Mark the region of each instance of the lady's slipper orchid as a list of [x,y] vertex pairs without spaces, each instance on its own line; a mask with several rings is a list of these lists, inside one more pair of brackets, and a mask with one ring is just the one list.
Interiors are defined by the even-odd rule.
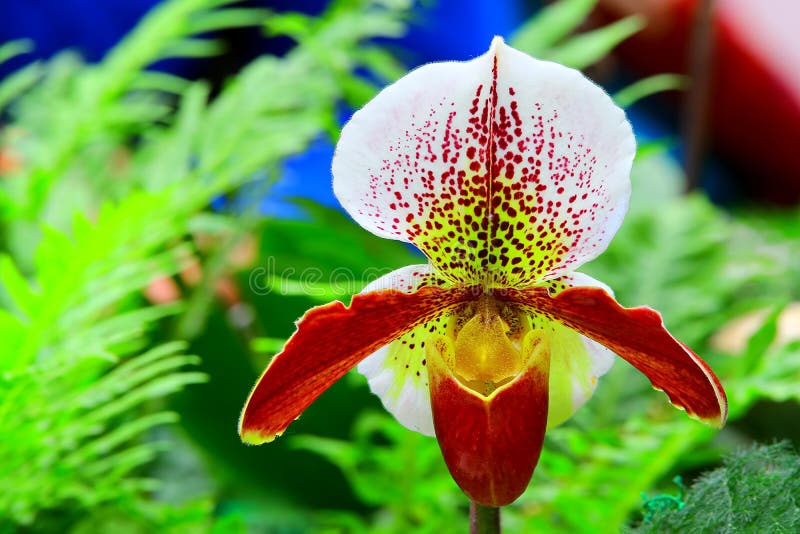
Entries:
[[296,331],[259,380],[246,405],[239,426],[244,442],[259,444],[278,436],[326,389],[356,364],[387,409],[406,427],[436,437],[453,478],[474,502],[497,507],[514,501],[526,488],[540,455],[545,430],[566,420],[592,395],[598,378],[610,368],[614,352],[646,375],[655,388],[665,391],[674,405],[711,424],[722,425],[727,415],[727,401],[717,378],[700,358],[668,333],[659,314],[648,308],[623,309],[603,284],[573,270],[602,253],[621,224],[630,196],[629,174],[636,147],[631,126],[606,93],[573,69],[531,58],[495,39],[487,53],[471,61],[430,64],[415,70],[381,92],[344,126],[333,162],[334,192],[356,222],[379,236],[413,243],[428,257],[430,263],[398,269],[371,284],[346,307],[338,301],[312,309],[298,322]]

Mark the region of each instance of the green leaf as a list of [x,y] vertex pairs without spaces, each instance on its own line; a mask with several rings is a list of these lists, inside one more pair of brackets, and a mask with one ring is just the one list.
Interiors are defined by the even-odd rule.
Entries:
[[553,47],[578,27],[586,18],[596,4],[598,0],[562,0],[548,5],[531,18],[514,32],[509,40],[510,45],[536,57],[542,57]]
[[664,156],[670,149],[678,144],[678,140],[671,138],[662,138],[662,139],[639,141],[637,144],[636,160],[642,160],[657,156]]
[[44,72],[44,68],[42,64],[38,62],[34,62],[9,75],[0,82],[0,112],[12,101],[22,95],[42,78]]
[[376,46],[363,45],[354,51],[355,55],[354,59],[361,65],[374,73],[382,79],[388,81],[393,81],[404,75],[406,71],[405,67],[389,52]]
[[160,58],[173,57],[183,51],[202,57],[215,54],[219,50],[218,45],[205,43],[196,44],[185,36],[191,35],[191,21],[199,18],[202,24],[203,15],[209,13],[214,6],[226,3],[212,0],[175,0],[158,4],[149,11],[133,31],[108,53],[98,73],[98,89],[106,99],[122,94],[143,69]]
[[93,478],[98,478],[102,480],[112,480],[120,478],[129,472],[153,460],[156,455],[163,447],[156,441],[124,449],[120,452],[105,457],[84,467],[85,476],[91,480]]
[[159,412],[143,416],[121,425],[95,439],[89,441],[83,446],[66,455],[60,462],[63,467],[72,468],[79,468],[88,464],[98,458],[102,458],[122,446],[155,427],[172,423],[178,420],[177,414],[170,412]]
[[213,39],[193,38],[184,38],[169,45],[163,48],[158,59],[177,58],[206,58],[219,55],[224,52],[226,48],[223,41]]
[[766,354],[776,338],[778,320],[785,309],[788,302],[783,302],[770,311],[759,328],[749,339],[745,350],[741,357],[742,374],[746,376],[754,373],[764,360]]
[[386,511],[396,517],[397,531],[406,531],[411,525],[428,521],[441,528],[436,518],[443,516],[452,519],[452,510],[448,510],[457,491],[448,474],[435,440],[406,430],[387,414],[367,411],[355,422],[351,440],[347,441],[311,436],[297,436],[291,439],[291,447],[313,452],[327,459],[343,471],[356,492],[365,503],[376,505],[396,504]]
[[581,34],[548,51],[543,58],[577,69],[583,69],[593,64],[603,58],[620,43],[643,28],[645,23],[643,17],[638,16],[630,16],[598,29]]
[[191,218],[188,222],[188,228],[190,232],[194,233],[216,235],[230,235],[235,233],[239,230],[240,222],[234,217],[219,213],[201,212]]
[[276,293],[285,296],[294,296],[305,297],[321,303],[339,300],[347,301],[351,295],[358,292],[364,284],[348,276],[340,283],[325,282],[323,271],[312,269],[304,269],[300,274],[302,279],[294,279],[276,276],[268,277],[261,277],[257,282],[260,294]]
[[26,329],[21,318],[5,309],[0,309],[0,339],[3,339],[4,350],[0,352],[0,369],[8,370],[18,368],[17,356],[20,348],[25,341]]
[[33,311],[38,300],[38,296],[33,290],[29,282],[19,271],[11,258],[6,255],[0,255],[0,304],[4,308],[18,313],[21,318],[30,318]]
[[688,79],[686,76],[674,74],[659,74],[644,78],[633,83],[622,89],[612,96],[616,103],[623,108],[627,108],[642,99],[660,92],[675,90],[684,90],[688,85]]
[[269,338],[264,337],[260,338],[256,338],[251,341],[251,348],[254,352],[270,354],[276,354],[281,351],[286,342],[286,339],[280,338]]
[[227,9],[215,10],[200,13],[189,20],[188,33],[193,34],[197,34],[234,28],[260,25],[270,12],[266,9],[248,8],[229,8]]
[[131,86],[131,90],[143,90],[150,91],[152,90],[179,95],[185,92],[191,83],[185,79],[175,75],[164,72],[148,70],[141,73],[133,82]]
[[302,13],[294,12],[285,12],[278,14],[273,14],[266,19],[263,24],[266,34],[272,36],[276,36],[281,35],[288,36],[297,41],[302,40],[305,36],[309,35],[312,24],[310,17]]
[[32,51],[34,48],[34,44],[31,40],[17,40],[8,42],[0,45],[0,64],[1,64],[19,55],[25,54]]

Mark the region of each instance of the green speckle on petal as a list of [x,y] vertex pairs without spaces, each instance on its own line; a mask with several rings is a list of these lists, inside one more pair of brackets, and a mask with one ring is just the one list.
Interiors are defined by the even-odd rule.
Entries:
[[443,317],[417,327],[390,344],[384,362],[384,367],[392,372],[393,379],[385,394],[387,398],[396,401],[408,383],[417,388],[428,388],[427,345],[431,343],[433,338],[444,333],[447,323],[447,317]]

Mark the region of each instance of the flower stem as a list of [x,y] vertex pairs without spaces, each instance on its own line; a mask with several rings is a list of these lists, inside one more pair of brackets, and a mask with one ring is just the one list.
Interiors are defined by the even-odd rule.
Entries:
[[484,506],[470,500],[470,534],[500,534],[501,530],[500,521],[500,508]]

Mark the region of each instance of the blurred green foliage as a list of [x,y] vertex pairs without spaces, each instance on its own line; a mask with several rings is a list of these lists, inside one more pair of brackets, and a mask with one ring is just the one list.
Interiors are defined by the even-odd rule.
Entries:
[[[372,277],[420,260],[408,247],[369,235],[341,213],[298,198],[306,217],[289,220],[260,217],[252,204],[233,211],[209,211],[210,202],[221,195],[268,194],[286,157],[303,151],[314,138],[338,135],[337,105],[361,105],[377,91],[373,80],[391,81],[405,69],[371,38],[402,35],[411,0],[339,0],[320,17],[233,7],[225,0],[170,0],[154,11],[100,63],[91,66],[69,53],[24,68],[0,82],[0,247],[0,532],[466,532],[466,501],[447,473],[435,441],[405,430],[383,411],[359,375],[349,374],[314,404],[280,441],[256,449],[240,444],[235,423],[251,385],[306,308],[333,298],[346,299]],[[650,305],[661,311],[670,330],[706,357],[728,390],[734,422],[767,401],[796,401],[800,396],[800,343],[776,343],[785,304],[800,297],[800,215],[743,211],[734,215],[720,211],[700,195],[681,196],[681,177],[659,143],[642,145],[635,165],[632,210],[609,250],[584,270],[611,285],[624,305]],[[545,450],[528,492],[503,514],[506,532],[616,532],[641,518],[641,492],[670,491],[669,479],[681,472],[689,478],[720,461],[721,454],[748,443],[747,426],[731,425],[720,434],[680,415],[633,370],[622,362],[603,380],[594,400],[570,422],[548,433]],[[583,68],[602,57],[641,25],[636,18],[576,36],[575,30],[595,3],[588,0],[564,0],[547,8],[510,38],[517,48]],[[148,65],[166,57],[203,57],[220,52],[224,44],[200,33],[238,26],[261,27],[269,35],[288,35],[298,43],[286,56],[257,58],[212,96],[208,85],[149,70]],[[763,312],[747,343],[726,354],[711,341],[731,320],[759,309]],[[623,105],[684,82],[678,77],[663,76],[640,81],[616,95]],[[29,43],[11,43],[0,48],[0,61],[26,50]],[[338,272],[364,273],[364,281],[337,279]]]

